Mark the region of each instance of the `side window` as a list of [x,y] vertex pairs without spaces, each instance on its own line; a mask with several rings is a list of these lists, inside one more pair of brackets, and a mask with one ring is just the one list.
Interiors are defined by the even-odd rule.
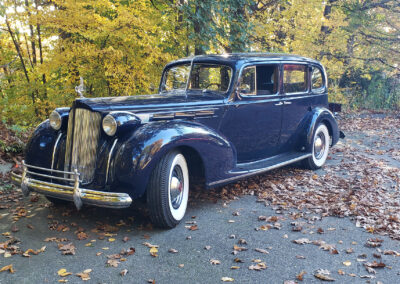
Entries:
[[323,89],[324,85],[322,73],[320,69],[316,67],[313,67],[312,71],[311,80],[312,91],[316,92],[320,92]]
[[306,65],[294,64],[285,64],[284,67],[284,73],[283,77],[284,87],[284,92],[287,93],[293,93],[306,92],[308,87],[307,86],[307,67]]
[[256,68],[257,67],[254,66],[250,67],[246,67],[242,72],[239,89],[240,89],[240,93],[246,95],[256,95]]
[[186,64],[184,65],[180,65],[172,67],[166,72],[162,91],[169,91],[179,89],[185,89],[186,87],[190,69],[190,64]]
[[279,79],[278,81],[279,70],[279,66],[276,64],[269,64],[267,65],[261,65],[246,67],[242,72],[241,82],[240,87],[240,93],[244,95],[275,95],[278,91]]

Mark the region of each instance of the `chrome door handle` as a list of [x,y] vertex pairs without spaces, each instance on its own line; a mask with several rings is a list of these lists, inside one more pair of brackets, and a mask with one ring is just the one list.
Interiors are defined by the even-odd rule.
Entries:
[[274,105],[277,106],[283,105],[283,103],[281,102],[278,103]]
[[293,103],[289,101],[284,101],[285,106],[286,105],[289,105]]

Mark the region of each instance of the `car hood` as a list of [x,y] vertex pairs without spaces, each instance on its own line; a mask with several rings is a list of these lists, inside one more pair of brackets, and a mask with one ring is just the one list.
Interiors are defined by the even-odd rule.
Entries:
[[128,111],[141,113],[144,112],[153,112],[174,110],[175,111],[178,109],[205,108],[209,106],[213,106],[223,104],[224,100],[222,97],[217,94],[190,94],[162,95],[158,94],[152,95],[143,95],[119,97],[95,98],[87,98],[77,99],[74,104],[74,107],[86,108],[95,111],[102,112],[102,113],[114,111]]

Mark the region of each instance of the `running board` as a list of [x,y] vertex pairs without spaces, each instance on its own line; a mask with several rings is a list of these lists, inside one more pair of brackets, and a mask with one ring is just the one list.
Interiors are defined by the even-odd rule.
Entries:
[[[312,153],[303,154],[305,153],[291,153],[287,156],[281,157],[276,159],[272,159],[263,161],[244,164],[239,164],[235,169],[230,172],[233,176],[229,178],[216,181],[209,183],[208,186],[212,186],[224,184],[240,179],[248,177],[266,172],[272,170],[294,163],[302,160],[312,156]],[[257,165],[261,165],[263,164],[266,166],[256,168]],[[290,159],[284,159],[285,157]]]

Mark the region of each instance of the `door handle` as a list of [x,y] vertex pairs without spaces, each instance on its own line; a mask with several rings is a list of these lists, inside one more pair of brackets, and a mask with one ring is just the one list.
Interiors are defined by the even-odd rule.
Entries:
[[289,105],[293,103],[289,101],[284,101],[285,106],[286,105]]
[[281,102],[278,103],[274,105],[277,106],[283,105],[283,103]]

